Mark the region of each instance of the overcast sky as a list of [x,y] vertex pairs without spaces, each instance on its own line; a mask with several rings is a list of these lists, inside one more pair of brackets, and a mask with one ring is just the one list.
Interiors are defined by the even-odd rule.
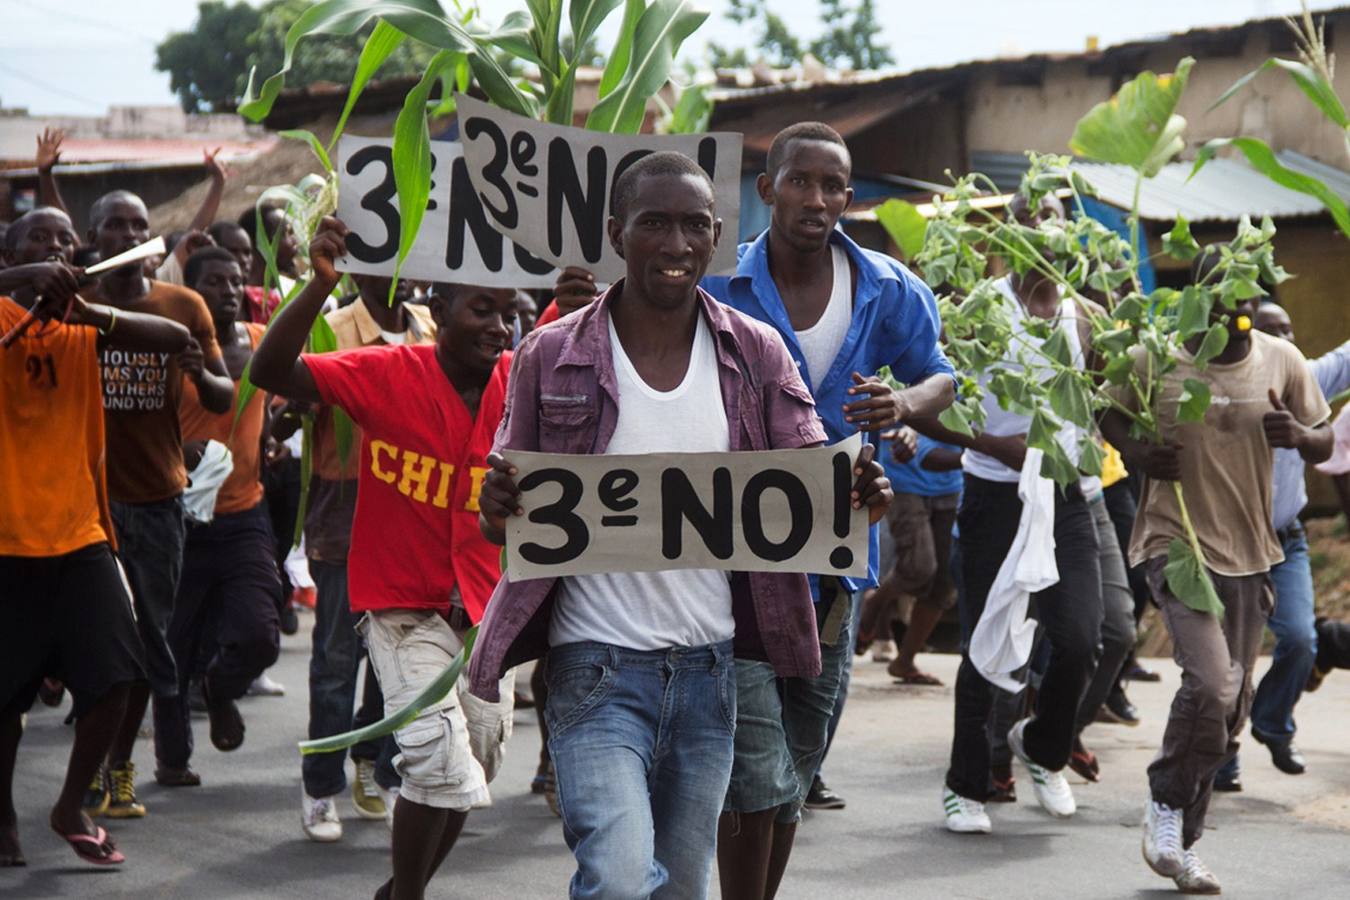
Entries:
[[[99,0],[0,0],[0,105],[27,108],[34,114],[100,114],[110,105],[175,103],[167,75],[154,71],[154,47],[169,31],[189,29],[197,12],[193,0],[129,0],[120,4]],[[877,0],[885,25],[884,36],[903,70],[989,57],[1038,51],[1083,49],[1087,36],[1096,35],[1103,46],[1141,37],[1297,11],[1297,0],[961,0]],[[683,51],[698,60],[707,39],[731,46],[750,43],[724,16],[728,0],[703,0],[712,15]],[[816,0],[768,0],[768,5],[809,38],[820,28]],[[482,0],[479,7],[494,11],[523,6],[522,0]],[[1313,9],[1336,7],[1341,2],[1312,2]]]

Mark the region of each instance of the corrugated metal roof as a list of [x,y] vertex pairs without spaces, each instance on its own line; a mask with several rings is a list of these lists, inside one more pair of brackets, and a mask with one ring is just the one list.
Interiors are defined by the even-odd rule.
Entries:
[[[1318,215],[1324,211],[1322,204],[1314,197],[1278,185],[1239,159],[1220,158],[1211,161],[1191,179],[1192,162],[1177,162],[1166,165],[1156,177],[1144,180],[1140,194],[1140,213],[1143,218],[1156,221],[1170,221],[1181,215],[1191,222],[1214,221],[1236,221],[1245,214],[1255,219],[1268,215],[1273,218]],[[1074,161],[1073,166],[1097,189],[1103,201],[1125,209],[1131,209],[1136,175],[1128,166]],[[1288,168],[1320,178],[1342,197],[1350,201],[1350,174],[1289,151],[1278,153],[1279,161]]]

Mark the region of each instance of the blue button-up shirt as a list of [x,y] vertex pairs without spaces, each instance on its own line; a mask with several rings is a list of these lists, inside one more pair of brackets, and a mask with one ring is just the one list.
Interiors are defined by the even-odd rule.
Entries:
[[[936,374],[955,375],[938,342],[941,324],[932,291],[899,261],[887,255],[862,248],[841,231],[835,229],[829,240],[845,249],[856,277],[851,324],[835,359],[821,383],[814,385],[781,295],[769,271],[768,232],[738,248],[738,266],[735,275],[705,277],[701,285],[717,299],[754,318],[772,325],[781,335],[802,378],[812,392],[830,444],[845,439],[859,429],[844,420],[843,405],[859,397],[848,395],[853,371],[869,377],[888,365],[894,378],[903,384],[914,384]],[[872,528],[868,579],[841,579],[849,590],[854,591],[876,584],[879,549],[877,528]]]
[[[1276,448],[1273,465],[1272,518],[1276,531],[1282,531],[1292,525],[1308,502],[1305,480],[1305,463],[1298,450],[1291,448]],[[1350,340],[1332,351],[1307,363],[1324,396],[1329,398],[1350,387]]]

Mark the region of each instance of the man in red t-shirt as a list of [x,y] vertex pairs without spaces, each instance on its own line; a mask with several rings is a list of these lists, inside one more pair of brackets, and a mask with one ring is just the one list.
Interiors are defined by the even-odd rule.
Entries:
[[[389,712],[405,707],[441,672],[462,647],[463,633],[479,619],[500,575],[498,550],[480,535],[478,497],[487,468],[486,457],[503,412],[517,297],[516,290],[434,284],[429,305],[438,329],[436,344],[375,346],[318,355],[301,355],[306,337],[338,279],[333,260],[345,254],[346,226],[327,217],[309,247],[313,278],[296,299],[278,312],[251,363],[252,379],[261,387],[289,399],[339,406],[362,428],[361,468],[347,565],[352,611],[365,614],[360,627]],[[489,803],[487,785],[499,765],[502,744],[509,733],[512,684],[501,686],[505,703],[490,704],[454,691],[394,733],[401,752],[395,763],[402,780],[393,826],[393,879],[381,889],[381,896],[418,897],[456,840],[470,808]]]

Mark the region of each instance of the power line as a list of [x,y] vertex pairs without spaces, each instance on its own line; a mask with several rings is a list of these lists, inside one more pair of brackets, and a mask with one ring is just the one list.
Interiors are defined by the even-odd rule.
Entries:
[[23,70],[16,69],[0,61],[0,71],[40,89],[84,104],[99,110],[105,109],[105,104],[94,101],[85,96],[76,93],[33,77]]

